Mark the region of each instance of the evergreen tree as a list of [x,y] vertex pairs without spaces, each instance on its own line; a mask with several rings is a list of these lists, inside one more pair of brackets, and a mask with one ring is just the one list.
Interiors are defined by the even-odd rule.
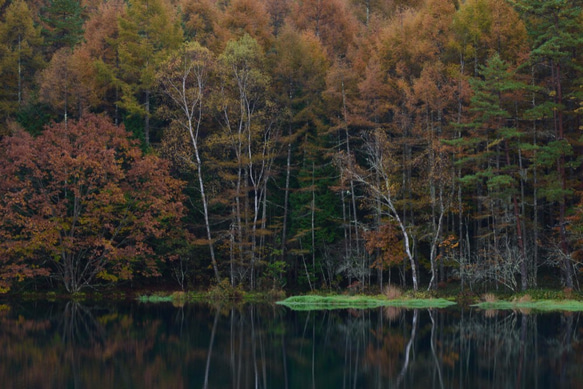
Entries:
[[41,19],[43,23],[43,32],[48,53],[52,53],[63,47],[67,47],[72,48],[82,41],[83,33],[83,8],[79,0],[50,0],[42,12]]
[[[582,69],[576,56],[583,48],[583,28],[580,22],[582,11],[581,2],[568,0],[521,0],[512,2],[524,18],[531,43],[531,59],[534,71],[535,82],[544,87],[548,92],[531,111],[531,116],[543,122],[545,127],[555,135],[548,138],[540,150],[539,155],[541,166],[546,167],[546,183],[542,191],[548,201],[558,203],[558,213],[556,223],[558,232],[564,285],[572,288],[574,271],[572,266],[567,236],[567,209],[572,191],[568,183],[567,166],[575,167],[571,157],[573,154],[572,143],[578,136],[578,126],[579,114],[576,110],[576,94],[578,85],[573,82]],[[554,167],[549,166],[552,160]]]
[[494,274],[497,281],[501,281],[513,289],[517,287],[515,272],[520,269],[522,290],[527,289],[528,273],[519,201],[521,182],[519,171],[521,139],[524,135],[517,127],[518,121],[512,111],[520,101],[519,91],[526,89],[524,85],[514,80],[513,74],[508,69],[508,65],[495,53],[488,61],[486,66],[480,66],[477,77],[470,81],[474,94],[471,101],[471,110],[476,114],[470,133],[472,151],[468,155],[465,165],[471,168],[472,173],[464,176],[461,183],[470,184],[476,197],[475,202],[481,203],[482,211],[478,210],[477,216],[481,219],[481,225],[486,227],[486,231],[476,233],[484,242],[480,245],[485,250],[478,255],[493,269],[487,274]]

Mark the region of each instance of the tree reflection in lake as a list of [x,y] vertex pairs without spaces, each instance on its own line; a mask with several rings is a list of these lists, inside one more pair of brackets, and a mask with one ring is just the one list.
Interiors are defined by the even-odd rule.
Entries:
[[115,304],[45,303],[36,302],[0,306],[0,381],[4,387],[61,388],[101,388],[105,387],[148,388],[398,388],[566,388],[583,387],[583,373],[579,367],[583,361],[582,325],[579,313],[563,314],[538,314],[515,312],[489,312],[456,309],[442,310],[402,310],[394,308],[311,312],[293,312],[278,306],[245,305],[238,307],[147,305],[132,303]]

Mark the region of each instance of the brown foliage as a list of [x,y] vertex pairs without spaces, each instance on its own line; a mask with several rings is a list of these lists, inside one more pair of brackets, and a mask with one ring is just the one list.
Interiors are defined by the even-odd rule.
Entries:
[[322,41],[323,45],[328,51],[330,57],[340,56],[345,54],[352,43],[356,34],[357,26],[355,18],[351,15],[345,2],[341,0],[301,0],[294,4],[290,16],[292,22],[298,29],[311,31]]
[[401,263],[406,256],[401,239],[399,236],[399,229],[390,223],[380,226],[378,230],[366,233],[365,238],[366,241],[365,246],[369,254],[377,254],[376,260],[374,262],[371,266],[372,268],[385,269],[390,266]]
[[40,137],[32,138],[28,133],[20,132],[4,139],[0,156],[0,239],[0,278],[3,288],[8,288],[13,281],[50,273],[63,282],[68,292],[75,292],[99,279],[109,281],[132,278],[135,274],[158,275],[151,244],[154,240],[162,237],[183,215],[181,196],[182,182],[170,177],[167,163],[152,155],[144,155],[123,127],[117,127],[104,117],[88,115],[75,122],[55,124],[46,128]]

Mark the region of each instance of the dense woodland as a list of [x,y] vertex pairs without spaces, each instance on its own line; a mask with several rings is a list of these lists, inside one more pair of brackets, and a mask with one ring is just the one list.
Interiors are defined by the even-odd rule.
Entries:
[[460,283],[463,288],[518,290],[544,285],[578,289],[583,255],[582,146],[580,117],[583,109],[583,1],[571,0],[153,0],[0,0],[0,289],[61,289],[74,293],[90,286],[162,284],[183,288],[204,288],[215,284],[238,286],[249,290],[279,288],[299,290],[357,288],[381,289],[391,281],[416,290]]

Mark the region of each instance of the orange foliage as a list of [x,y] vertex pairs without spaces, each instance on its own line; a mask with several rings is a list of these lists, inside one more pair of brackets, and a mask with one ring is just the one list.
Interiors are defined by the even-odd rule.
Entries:
[[392,223],[388,223],[379,227],[379,229],[375,231],[370,231],[365,234],[365,246],[370,255],[377,254],[377,256],[371,267],[377,269],[385,269],[390,266],[402,263],[406,256],[403,245],[401,241],[399,230]]

